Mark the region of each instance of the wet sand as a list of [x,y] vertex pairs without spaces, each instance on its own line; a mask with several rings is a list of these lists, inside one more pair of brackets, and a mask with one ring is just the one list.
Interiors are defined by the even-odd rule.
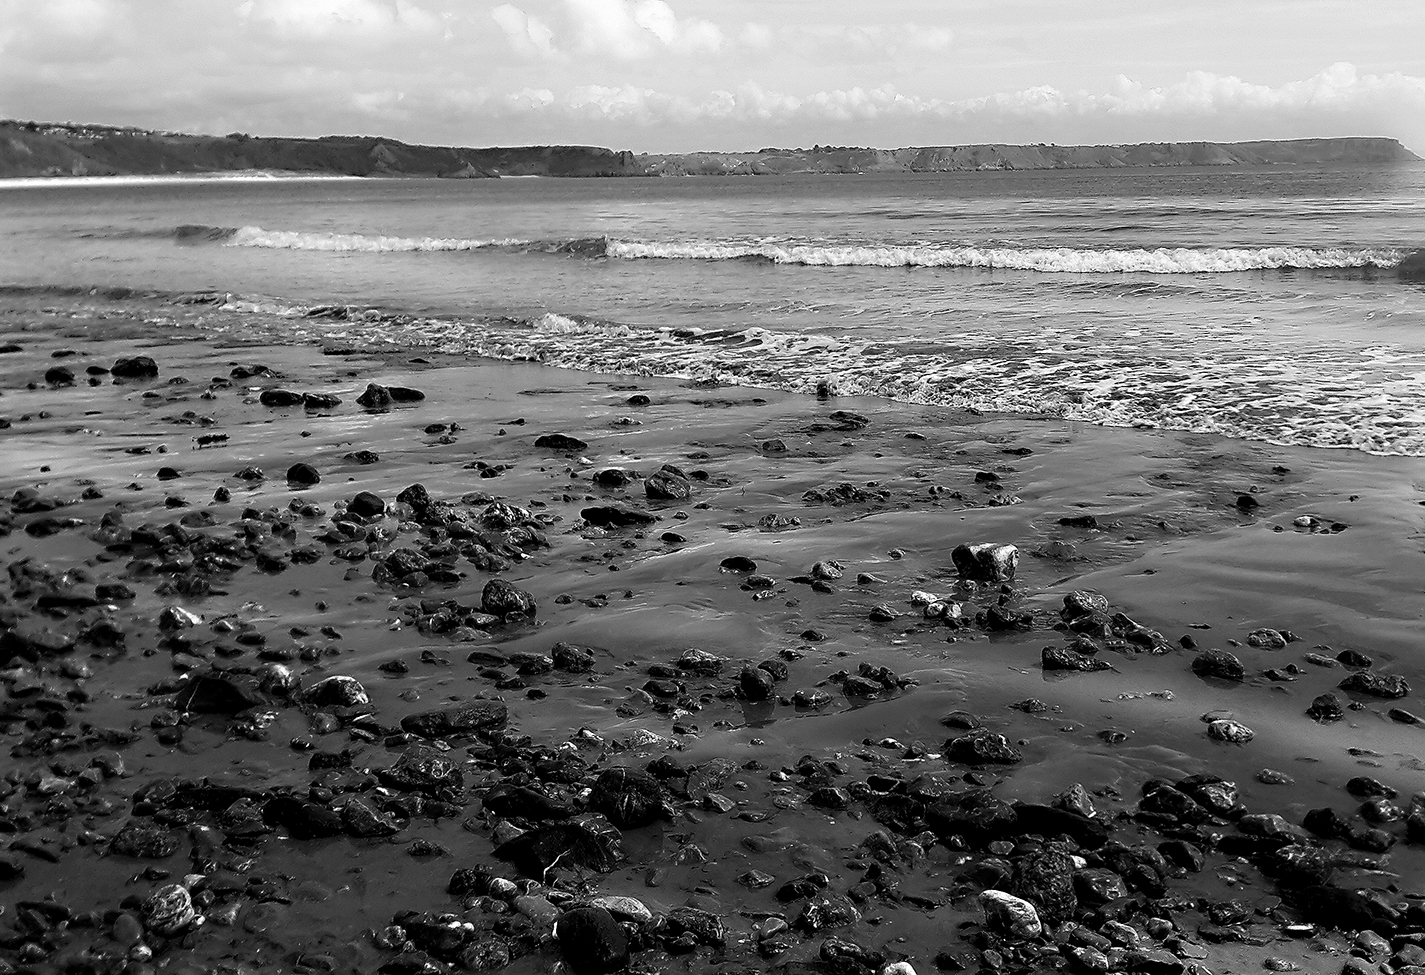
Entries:
[[[1330,806],[1364,826],[1345,781],[1368,775],[1397,790],[1400,807],[1425,788],[1419,729],[1387,715],[1416,705],[1336,689],[1352,670],[1328,660],[1349,649],[1420,688],[1425,471],[1420,461],[903,405],[458,359],[427,350],[274,345],[271,327],[216,326],[212,315],[160,301],[29,295],[2,299],[0,384],[0,520],[9,576],[0,592],[7,772],[0,841],[23,875],[0,881],[0,953],[15,969],[128,971],[420,971],[382,932],[402,910],[454,914],[472,924],[471,942],[510,946],[509,972],[548,971],[562,956],[543,910],[448,894],[452,872],[481,865],[516,880],[493,848],[535,822],[492,814],[482,797],[498,784],[531,784],[582,812],[599,771],[670,759],[716,783],[696,791],[663,779],[670,819],[621,830],[626,860],[608,873],[554,871],[535,893],[562,910],[594,894],[635,896],[657,917],[635,930],[634,967],[662,971],[862,971],[902,958],[920,970],[1068,964],[1071,923],[1123,918],[1153,947],[1214,972],[1260,970],[1267,958],[1337,972],[1351,939],[1259,870],[1263,849],[1241,847],[1240,810],[1189,824],[1140,814],[1144,783],[1206,773],[1234,782],[1245,811],[1300,823],[1308,809]],[[1168,870],[1164,892],[1070,911],[1050,934],[1026,943],[993,931],[977,901],[990,859],[1011,867],[1054,840],[1015,835],[1001,847],[910,830],[878,868],[862,842],[879,829],[877,798],[925,775],[1037,805],[1081,782],[1114,842],[1136,847],[1190,835],[1207,854],[1202,871]],[[218,827],[223,810],[150,802],[152,782],[210,777],[261,804],[288,790],[338,809],[353,794],[379,806],[402,792],[370,775],[424,744],[398,726],[407,715],[474,699],[505,702],[506,726],[435,742],[461,769],[465,794],[446,815],[397,817],[391,837],[301,839]],[[536,539],[508,550],[501,577],[535,598],[535,615],[437,631],[428,620],[443,600],[477,608],[492,571],[452,557],[450,581],[396,580],[372,568],[395,550],[452,541],[397,495],[414,483],[476,519],[496,499],[527,509]],[[332,674],[359,680],[375,715],[364,723],[274,688],[252,713],[185,713],[174,705],[194,673],[285,665],[306,689]],[[1388,935],[1415,932],[1425,861],[1398,820],[1380,827],[1400,841],[1380,855],[1313,838],[1333,859],[1335,887],[1378,891],[1398,909]],[[1094,673],[1044,670],[1041,651],[1068,643],[1060,611],[1072,591],[1096,592],[1142,628],[1137,642],[1104,633]],[[230,570],[198,571],[179,546],[160,553],[133,541],[134,528],[181,523],[191,532],[240,542]],[[137,952],[117,912],[143,917],[142,898],[182,881],[207,922],[164,936],[151,923]],[[953,710],[967,711],[1022,752],[1020,762],[972,768],[944,757]],[[774,897],[781,884],[817,871],[861,916],[830,931],[795,925],[806,900]],[[1013,579],[975,582],[956,571],[955,546],[988,542],[1017,546]],[[684,950],[661,917],[689,904],[722,917],[727,942]],[[344,545],[318,539],[362,490],[393,506]],[[677,673],[678,695],[649,694],[650,667],[671,666],[691,647],[726,658],[718,674]],[[117,834],[156,817],[177,841],[172,853],[147,859],[114,851]],[[1182,637],[1240,658],[1244,681],[1197,677]],[[157,361],[157,377],[89,385],[85,369],[140,354]],[[593,528],[580,513],[599,504],[639,508],[658,519],[644,528]],[[690,474],[687,500],[649,501],[644,483],[664,463]],[[424,399],[371,412],[355,403],[369,382],[421,390]],[[561,642],[595,649],[592,671],[550,670],[536,660]],[[786,664],[769,700],[749,699],[739,672],[764,660]],[[258,394],[274,388],[339,396],[328,409],[264,406]],[[845,691],[836,675],[868,665],[898,677],[870,697]],[[965,626],[925,618],[916,591],[964,603]],[[1233,718],[1256,732],[1244,745],[1209,738],[1204,716]],[[882,953],[833,966],[822,945],[833,936]],[[570,781],[539,775],[536,750],[580,761]],[[1320,724],[1304,712],[1324,692],[1348,706],[1340,720]],[[847,483],[859,490],[850,504],[819,503],[807,494]],[[163,629],[160,614],[177,605],[199,618],[191,628]],[[638,475],[623,488],[601,488],[592,475],[613,467]],[[821,784],[844,790],[846,809],[809,804]],[[346,751],[351,768],[308,770],[311,757]],[[1290,634],[1285,648],[1248,645],[1261,627]],[[975,617],[998,605],[1019,623],[1006,631]],[[552,432],[584,440],[579,450],[535,446]],[[310,463],[321,482],[298,488],[284,473]],[[791,934],[757,939],[772,915],[795,923]],[[96,585],[127,584],[133,599],[95,599]],[[818,709],[791,704],[798,689],[831,695]],[[63,637],[42,653],[9,632]],[[842,575],[812,585],[812,566],[834,560]],[[1158,970],[1119,951],[1110,970]],[[752,869],[776,877],[765,889],[737,882]],[[75,373],[75,385],[44,382],[55,365]],[[1289,785],[1259,781],[1263,768],[1286,773]],[[755,572],[722,567],[733,556],[754,560]],[[423,945],[431,964],[463,964]],[[836,768],[797,772],[806,756]],[[1090,514],[1095,528],[1060,523]]]

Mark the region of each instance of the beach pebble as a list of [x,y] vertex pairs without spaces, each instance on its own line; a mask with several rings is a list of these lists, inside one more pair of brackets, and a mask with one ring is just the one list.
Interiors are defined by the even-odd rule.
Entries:
[[481,596],[481,611],[498,617],[519,616],[533,616],[537,610],[536,600],[532,594],[513,585],[502,579],[492,579],[485,584]]
[[1269,649],[1280,649],[1286,646],[1288,642],[1282,633],[1274,629],[1266,628],[1260,628],[1251,632],[1247,638],[1248,645],[1253,647]]
[[981,892],[978,897],[979,903],[985,913],[987,926],[1000,933],[1019,940],[1026,940],[1039,937],[1043,930],[1042,923],[1033,905],[1024,900],[999,890],[988,889]]
[[347,505],[347,512],[367,519],[383,515],[386,510],[386,502],[380,497],[374,493],[363,491],[354,496]]
[[198,919],[189,891],[180,884],[172,884],[159,889],[144,900],[141,910],[144,927],[152,933],[167,937],[180,933],[196,923]]
[[61,366],[55,366],[48,369],[44,376],[44,381],[53,385],[73,385],[75,381],[75,375],[73,371],[67,367]]
[[645,493],[650,500],[659,501],[677,501],[689,499],[692,492],[691,482],[682,470],[672,465],[665,464],[657,471],[647,477],[644,483]]
[[981,543],[976,545],[962,544],[952,550],[952,560],[959,573],[967,579],[997,582],[1013,580],[1019,561],[1019,552],[1013,544]]
[[119,378],[130,379],[152,378],[158,375],[159,367],[151,357],[139,355],[131,357],[120,358],[115,361],[109,370],[112,375]]
[[1003,735],[981,729],[964,736],[948,740],[942,750],[947,760],[973,766],[992,764],[1014,764],[1022,761],[1022,753]]
[[1365,671],[1352,674],[1341,682],[1338,687],[1344,690],[1381,698],[1396,699],[1408,696],[1410,692],[1410,686],[1404,678],[1398,675],[1388,675]]
[[286,478],[289,484],[305,486],[318,484],[321,479],[319,472],[311,465],[306,463],[297,463],[287,469]]
[[352,707],[369,704],[370,699],[362,684],[353,677],[342,675],[334,675],[323,679],[312,685],[304,694],[304,698],[307,703],[316,707]]
[[611,912],[601,907],[590,906],[575,908],[564,913],[555,924],[555,935],[566,963],[576,975],[606,975],[623,970],[629,964],[629,947],[626,935]]
[[262,405],[270,407],[283,408],[301,405],[304,397],[299,393],[279,388],[269,388],[259,393],[259,401]]
[[1215,740],[1232,743],[1246,743],[1253,739],[1254,733],[1251,729],[1240,723],[1229,719],[1219,719],[1208,723],[1207,734]]
[[1245,677],[1245,668],[1239,659],[1232,653],[1219,649],[1208,649],[1195,656],[1191,664],[1192,671],[1200,676],[1239,681]]
[[533,443],[536,448],[552,450],[562,452],[572,452],[586,450],[589,444],[579,438],[560,433],[552,433],[539,436]]
[[1337,721],[1344,717],[1344,710],[1339,700],[1335,695],[1328,692],[1316,697],[1306,711],[1307,715],[1319,723],[1327,723]]

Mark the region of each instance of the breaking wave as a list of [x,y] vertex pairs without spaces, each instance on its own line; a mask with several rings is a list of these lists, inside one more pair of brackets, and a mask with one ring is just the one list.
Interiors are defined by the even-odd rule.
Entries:
[[1230,248],[1081,249],[1069,248],[846,245],[829,246],[793,244],[706,242],[648,243],[609,241],[608,256],[632,260],[717,260],[761,259],[777,264],[828,267],[907,267],[1023,270],[1053,273],[1111,273],[1132,272],[1166,274],[1224,273],[1260,270],[1376,268],[1394,267],[1404,254],[1394,249]]
[[353,233],[271,230],[256,226],[226,227],[187,225],[156,233],[186,244],[220,243],[226,246],[306,251],[389,253],[450,252],[498,250],[516,253],[566,254],[581,257],[625,260],[754,261],[806,267],[953,268],[1075,274],[1147,273],[1160,275],[1226,273],[1271,270],[1389,269],[1398,265],[1407,252],[1392,248],[1229,247],[1215,248],[1174,247],[1111,249],[1065,247],[909,245],[882,243],[806,243],[728,240],[632,241],[599,236],[552,240],[509,238],[413,237]]

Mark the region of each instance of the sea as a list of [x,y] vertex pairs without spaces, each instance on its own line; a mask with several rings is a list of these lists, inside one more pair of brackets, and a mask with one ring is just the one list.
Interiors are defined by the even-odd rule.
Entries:
[[0,181],[0,285],[14,293],[121,287],[205,302],[232,322],[299,340],[392,343],[589,370],[879,397],[965,409],[1217,434],[1254,441],[1425,456],[1425,285],[1400,281],[1393,268],[1411,251],[1425,246],[1425,164],[1394,167],[1199,168],[755,177],[437,180],[329,178],[191,178]]

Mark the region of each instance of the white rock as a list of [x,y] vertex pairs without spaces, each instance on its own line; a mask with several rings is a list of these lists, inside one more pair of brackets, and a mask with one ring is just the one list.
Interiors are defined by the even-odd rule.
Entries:
[[1233,743],[1245,743],[1251,741],[1254,737],[1254,733],[1251,729],[1240,723],[1229,719],[1218,719],[1208,724],[1208,735],[1215,740]]
[[635,898],[627,896],[602,896],[589,901],[590,906],[599,907],[607,911],[618,920],[629,920],[638,923],[646,923],[652,920],[653,915],[651,910],[640,901]]
[[985,890],[980,893],[978,900],[986,915],[987,923],[1002,932],[1019,939],[1037,938],[1043,931],[1042,924],[1033,905],[1026,901],[999,890]]

